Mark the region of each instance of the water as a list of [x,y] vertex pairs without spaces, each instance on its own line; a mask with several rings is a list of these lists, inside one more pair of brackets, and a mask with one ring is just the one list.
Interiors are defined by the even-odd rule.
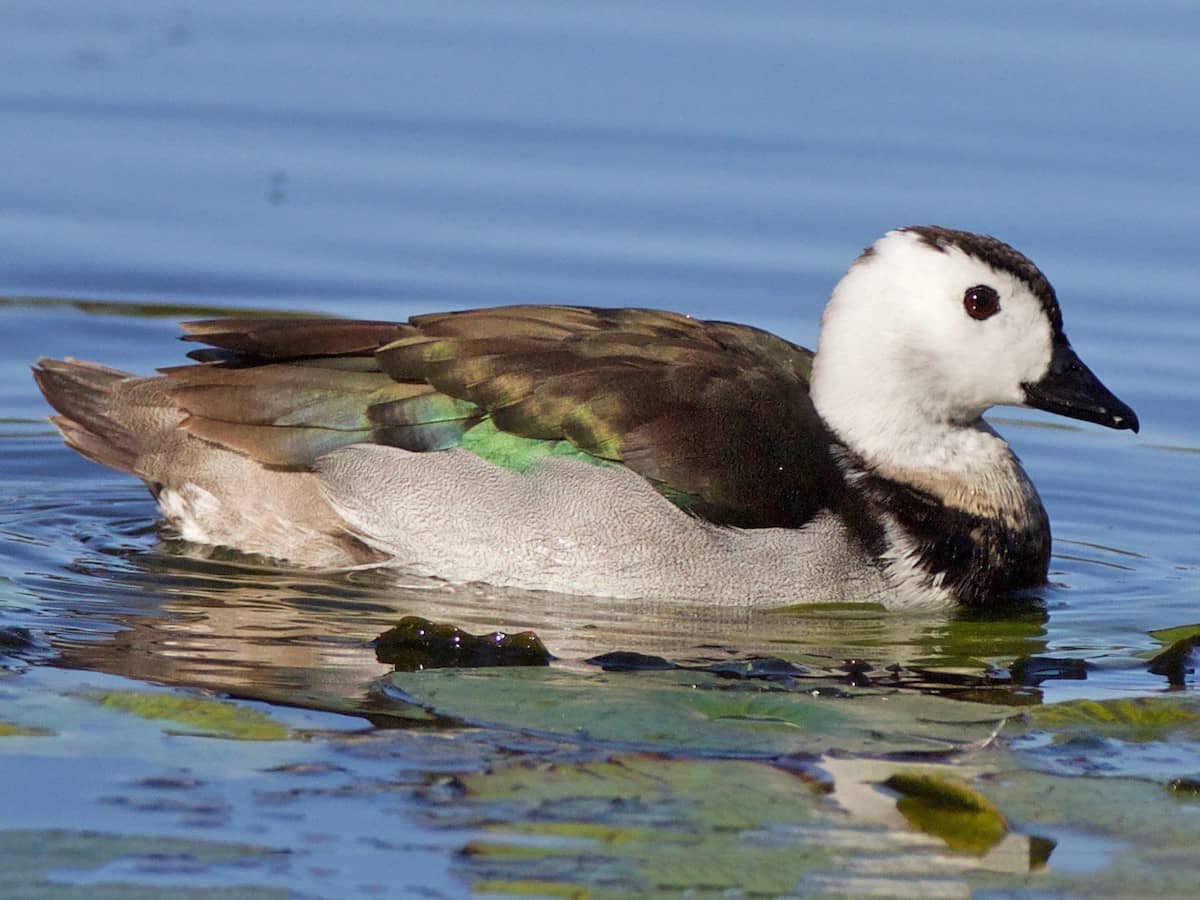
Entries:
[[[940,2],[902,11],[882,2],[829,11],[773,2],[735,11],[722,4],[358,4],[348,10],[315,3],[16,3],[5,8],[0,57],[0,205],[0,627],[30,630],[0,685],[0,719],[57,735],[0,739],[0,782],[39,814],[0,813],[0,834],[53,827],[259,845],[291,856],[152,874],[109,847],[91,881],[219,889],[240,884],[327,896],[398,891],[401,882],[364,875],[394,865],[397,840],[413,855],[405,887],[447,893],[559,878],[482,855],[455,856],[493,816],[473,781],[464,800],[437,788],[444,773],[477,773],[512,755],[582,765],[594,755],[672,742],[630,724],[614,744],[565,734],[533,708],[598,675],[586,657],[626,649],[699,665],[718,659],[779,655],[827,676],[848,658],[918,670],[941,690],[1030,656],[1078,659],[1087,675],[983,692],[987,704],[1194,697],[1194,675],[1177,690],[1146,664],[1163,646],[1150,632],[1200,623],[1200,422],[1196,234],[1200,219],[1196,164],[1199,13],[1191,3],[1011,5],[981,9]],[[1049,510],[1057,543],[1043,606],[1005,617],[884,615],[872,609],[710,614],[360,576],[322,577],[201,555],[159,539],[145,489],[62,448],[27,372],[35,357],[75,355],[142,372],[182,360],[175,321],[256,308],[399,319],[425,311],[520,301],[657,307],[760,325],[811,347],[827,291],[859,250],[889,227],[926,221],[996,234],[1033,256],[1057,286],[1071,340],[1089,366],[1142,417],[1140,436],[1076,425],[1024,410],[996,410],[991,419],[1021,455]],[[489,681],[451,680],[423,719],[401,701],[433,680],[381,691],[384,666],[366,643],[409,613],[483,632],[534,629],[559,660],[510,713]],[[295,729],[296,708],[325,711],[324,731],[252,751],[216,738],[186,738],[79,702],[99,679],[127,690],[171,684],[256,700]],[[1082,785],[1103,759],[1151,784],[1200,774],[1192,737],[1172,730],[1146,746],[1122,734],[1068,759],[1007,745],[1022,772],[1069,770]],[[155,748],[189,742],[176,761],[231,811],[214,826],[142,810],[134,786],[168,764]],[[1097,821],[1066,821],[1049,863],[1060,890],[1092,890],[1092,864],[1071,863],[1071,846],[1108,847],[1129,837],[1097,811]],[[302,760],[343,773],[287,814],[322,827],[269,828],[273,768]],[[595,685],[599,697],[634,710],[676,690],[644,672]],[[101,754],[120,762],[84,797],[58,791],[63,762]],[[925,849],[937,885],[1018,891],[1038,883],[952,874]],[[1052,827],[1016,780],[1002,809],[1032,834]],[[871,865],[900,858],[903,823],[877,821],[887,847]],[[750,755],[805,749],[759,735],[744,745]],[[236,777],[203,762],[196,741],[229,754]],[[755,807],[753,844],[776,834],[766,802]],[[347,735],[361,733],[391,769],[371,768]],[[717,753],[734,733],[717,726],[692,749]],[[573,810],[577,823],[617,828],[606,813]],[[891,871],[890,891],[931,887]],[[664,802],[693,802],[682,782]],[[821,871],[863,874],[865,861]],[[75,742],[79,715],[96,734]],[[61,894],[81,876],[51,878]]]

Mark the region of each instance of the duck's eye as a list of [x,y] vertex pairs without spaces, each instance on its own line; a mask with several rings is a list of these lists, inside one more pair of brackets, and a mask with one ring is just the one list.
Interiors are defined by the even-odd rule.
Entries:
[[1000,311],[999,295],[996,290],[986,285],[977,285],[966,290],[963,300],[963,304],[966,311],[971,317],[977,320],[985,320]]

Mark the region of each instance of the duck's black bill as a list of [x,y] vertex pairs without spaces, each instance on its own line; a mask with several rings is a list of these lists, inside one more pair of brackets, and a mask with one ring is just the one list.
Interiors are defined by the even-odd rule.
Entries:
[[1078,357],[1064,338],[1055,342],[1051,364],[1048,372],[1039,382],[1023,384],[1026,405],[1053,413],[1118,429],[1130,429],[1136,433],[1139,429],[1139,420],[1133,410],[1109,391]]

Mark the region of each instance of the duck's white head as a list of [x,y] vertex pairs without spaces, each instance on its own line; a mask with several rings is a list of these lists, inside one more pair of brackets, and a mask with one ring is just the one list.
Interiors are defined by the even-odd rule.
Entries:
[[930,226],[916,226],[889,232],[861,255],[835,288],[824,315],[812,380],[812,399],[824,419],[846,444],[870,461],[897,468],[953,468],[964,443],[945,436],[979,431],[980,415],[993,405],[1028,405],[1118,428],[1138,428],[1135,413],[1108,391],[1080,361],[1066,340],[1055,292],[1041,271],[1023,255],[995,238]]

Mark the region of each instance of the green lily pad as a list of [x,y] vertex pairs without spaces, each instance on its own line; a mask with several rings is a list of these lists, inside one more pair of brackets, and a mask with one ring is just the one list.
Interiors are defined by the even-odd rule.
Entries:
[[53,733],[45,729],[27,727],[4,721],[0,721],[0,738],[6,737],[25,736],[45,736]]
[[1148,741],[1160,739],[1171,733],[1181,730],[1200,731],[1200,710],[1195,700],[1182,700],[1170,698],[1147,697],[1143,698],[1123,698],[1108,700],[1078,700],[1039,707],[1027,713],[1032,727],[1063,733],[1086,733],[1117,737],[1132,741]]
[[1157,630],[1148,632],[1151,637],[1164,644],[1171,644],[1181,641],[1196,639],[1200,639],[1200,623]]
[[[726,760],[668,759],[651,754],[631,754],[599,761],[584,762],[568,767],[549,765],[517,766],[464,777],[465,792],[473,801],[516,801],[528,805],[543,805],[557,802],[636,797],[643,803],[660,806],[678,797],[688,798],[692,819],[707,827],[722,829],[744,828],[765,818],[775,821],[801,822],[811,819],[812,796],[823,791],[822,783],[754,761]],[[626,830],[618,834],[606,826],[598,832],[573,830],[573,837],[603,838],[608,843],[631,837]]]
[[1168,644],[1166,648],[1149,660],[1147,667],[1151,673],[1166,677],[1170,685],[1177,688],[1185,687],[1188,677],[1195,670],[1195,654],[1200,642],[1200,625],[1190,625],[1150,632],[1154,638]]
[[1195,800],[1200,800],[1200,779],[1190,778],[1176,778],[1167,783],[1166,788],[1174,797]]
[[1200,820],[1190,799],[1178,796],[1153,781],[1141,778],[1063,776],[1012,768],[983,782],[989,799],[1004,811],[1009,821],[1022,830],[1035,831],[1058,842],[1043,871],[1016,879],[980,871],[969,877],[980,894],[1024,895],[1027,890],[1039,896],[1138,897],[1190,897],[1196,893],[1196,848],[1200,843]]
[[697,751],[775,754],[837,750],[872,753],[946,751],[987,736],[1011,711],[981,704],[960,704],[911,692],[839,689],[812,691],[809,686],[787,687],[755,681],[727,680],[710,673],[681,670],[625,672],[580,672],[551,667],[428,671],[392,674],[389,679],[405,698],[446,715],[470,721],[596,740]]
[[586,900],[592,895],[589,889],[567,884],[539,881],[489,881],[475,883],[472,892],[476,895],[509,895],[521,897],[548,897],[567,898],[567,900]]
[[960,780],[931,774],[902,773],[891,776],[884,782],[884,786],[902,795],[896,807],[914,828],[942,839],[953,849],[982,856],[1002,839],[1008,831],[1008,824],[997,808],[985,797]]
[[247,866],[275,855],[271,849],[246,845],[174,838],[116,836],[65,830],[0,831],[0,896],[36,900],[154,900],[165,895],[192,900],[217,900],[236,897],[247,900],[280,900],[288,895],[287,891],[240,885],[225,887],[168,887],[162,883],[141,885],[98,877],[83,884],[72,884],[57,874],[68,872],[92,873],[115,861],[142,858],[155,861],[177,856],[195,866]]
[[189,697],[168,693],[130,692],[109,692],[93,696],[104,707],[122,710],[150,720],[165,720],[186,726],[188,733],[242,740],[284,740],[290,735],[288,729],[267,715],[232,703]]
[[830,862],[832,849],[798,847],[794,842],[774,844],[747,842],[746,835],[765,825],[800,825],[817,821],[821,785],[764,763],[736,760],[667,759],[651,754],[632,754],[570,765],[520,765],[464,777],[466,802],[504,811],[503,820],[489,827],[496,837],[472,842],[465,850],[480,878],[474,886],[475,893],[524,893],[535,896],[653,895],[683,891],[707,892],[740,889],[749,894],[776,895],[790,891],[805,872]]
[[[491,836],[471,842],[466,854],[476,893],[506,893],[523,884],[528,895],[608,897],[625,896],[884,896],[967,895],[965,874],[976,868],[1019,876],[1046,864],[1056,841],[1010,830],[1002,814],[974,785],[985,776],[976,766],[956,764],[897,771],[897,763],[840,756],[818,760],[820,779],[749,760],[671,758],[636,752],[568,764],[522,763],[465,776],[456,816],[473,807]],[[908,815],[878,785],[889,775],[890,787],[907,792],[900,801]],[[978,860],[947,852],[947,845],[973,853]],[[1001,749],[987,754],[1007,758]]]

